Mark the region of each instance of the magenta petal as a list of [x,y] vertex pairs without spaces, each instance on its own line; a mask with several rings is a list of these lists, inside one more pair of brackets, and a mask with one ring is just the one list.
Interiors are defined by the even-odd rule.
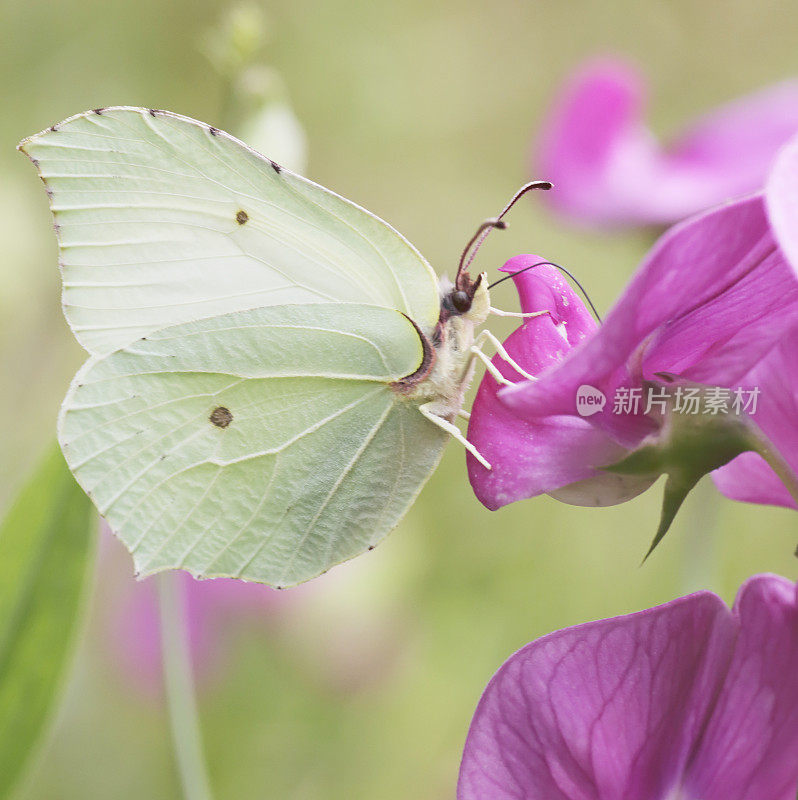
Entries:
[[695,742],[707,720],[734,643],[734,624],[727,607],[713,594],[701,593],[632,615],[586,624],[551,634],[521,649],[500,668],[483,693],[469,730],[460,771],[457,800],[581,800],[637,798],[664,800],[678,783]]
[[698,593],[643,612],[566,629],[540,639],[514,654],[497,672],[482,695],[469,730],[461,766],[457,800],[769,800],[794,800],[798,785],[798,599],[795,584],[776,575],[755,576],[740,589],[733,613],[712,593]]
[[794,137],[781,151],[771,171],[766,187],[766,198],[769,217],[781,247],[789,259],[794,269],[798,272],[798,211],[798,137]]
[[[798,325],[782,337],[780,343],[740,381],[747,391],[758,390],[757,407],[751,418],[780,454],[794,475],[798,476],[798,358]],[[760,456],[754,453],[745,453],[712,474],[719,491],[731,498],[743,501],[779,505],[794,508],[798,506],[781,481]]]
[[[491,509],[544,491],[566,502],[587,505],[606,505],[633,497],[648,485],[600,487],[596,469],[620,459],[623,448],[633,449],[658,429],[655,416],[646,416],[642,403],[635,413],[619,413],[614,401],[620,388],[641,392],[646,381],[661,381],[665,372],[691,382],[733,390],[760,390],[762,397],[756,423],[798,476],[798,327],[798,279],[776,241],[760,194],[713,210],[677,226],[661,237],[599,329],[583,323],[587,313],[578,298],[562,293],[561,278],[541,267],[516,277],[524,310],[550,309],[549,317],[529,321],[508,340],[517,359],[537,380],[518,380],[511,370],[503,373],[517,384],[499,389],[490,378],[481,385],[470,426],[470,439],[497,468],[492,476],[471,460],[469,473],[477,496]],[[770,470],[747,455],[716,475],[722,490],[733,497],[795,506]],[[577,393],[586,391],[604,395],[602,410],[583,418],[584,407],[577,409]],[[534,256],[523,256],[508,262],[508,267],[524,268]],[[579,317],[566,318],[578,303]],[[744,471],[753,464],[753,481]],[[559,308],[552,298],[562,296]]]
[[747,451],[722,468],[712,473],[712,478],[718,490],[728,498],[745,502],[798,508],[783,483],[759,454]]
[[798,81],[792,80],[770,86],[730,102],[701,117],[671,146],[664,162],[664,168],[688,178],[693,187],[693,196],[686,202],[692,201],[692,210],[685,204],[690,213],[733,198],[762,189],[774,159],[780,148],[798,132]]
[[775,153],[798,129],[798,82],[791,81],[756,92],[720,108],[699,119],[668,150],[661,147],[643,120],[645,94],[642,78],[634,67],[617,59],[600,59],[586,64],[565,86],[542,136],[536,173],[554,182],[555,190],[547,199],[561,211],[582,222],[596,224],[661,224],[673,222],[726,200],[761,189]]
[[[613,415],[611,399],[615,389],[628,379],[628,369],[632,369],[665,326],[674,326],[693,312],[717,298],[758,268],[773,250],[774,245],[761,196],[756,196],[708,212],[674,227],[661,237],[597,332],[560,362],[540,374],[539,380],[500,390],[499,398],[518,414],[534,416],[575,413],[575,395],[579,385],[588,384],[604,391],[610,401],[602,412],[590,418],[594,424],[600,423],[621,440],[632,443],[635,437],[642,438],[638,419],[624,415]],[[675,371],[681,366],[680,356],[689,354],[689,347],[706,344],[706,336],[683,342],[682,352],[674,354],[672,360],[659,360],[656,369]],[[760,355],[760,345],[753,341],[738,352],[741,373],[751,365],[745,356],[747,346]],[[728,336],[725,327],[721,336]]]
[[733,658],[723,684],[723,690],[685,781],[688,797],[703,800],[795,800],[798,782],[798,598],[795,584],[779,576],[763,575],[752,578],[739,591],[734,612],[740,631]]
[[633,67],[621,61],[607,58],[588,62],[566,83],[542,131],[538,159],[533,171],[552,181],[555,188],[546,199],[561,212],[585,222],[613,222],[628,215],[618,208],[623,207],[622,192],[611,190],[613,164],[618,152],[629,154],[639,146],[639,138],[646,135],[639,123],[643,101],[644,90],[640,76]]
[[513,502],[545,493],[551,493],[581,481],[596,480],[597,484],[579,487],[583,500],[563,495],[563,501],[578,505],[609,505],[625,501],[648,488],[650,480],[638,488],[619,476],[600,475],[595,468],[620,460],[625,451],[603,432],[584,421],[571,417],[550,417],[527,422],[511,414],[488,389],[478,394],[475,403],[479,416],[472,416],[468,437],[493,467],[488,471],[471,456],[467,457],[470,482],[477,497],[487,508],[494,510]]
[[642,372],[648,378],[662,371],[675,373],[688,380],[708,385],[734,387],[743,381],[752,366],[765,357],[793,326],[798,326],[798,282],[784,255],[771,236],[765,236],[757,246],[769,247],[759,262],[715,296],[698,306],[684,309],[680,315],[662,327],[656,339],[648,347],[642,360]]
[[[621,456],[623,450],[605,434],[585,421],[571,417],[553,417],[525,421],[509,411],[497,398],[497,383],[487,372],[482,380],[472,407],[468,438],[491,464],[492,470],[487,470],[472,457],[468,456],[469,477],[477,497],[491,510],[515,501],[596,476],[595,466],[612,462]],[[524,312],[548,310],[548,314],[529,319],[503,343],[512,358],[531,375],[557,362],[575,344],[582,341],[597,325],[563,276],[551,266],[542,265],[514,277]],[[542,261],[539,256],[527,255],[513,258],[502,267],[503,271],[514,272]],[[506,378],[514,381],[522,379],[507,362],[497,356],[492,362]]]

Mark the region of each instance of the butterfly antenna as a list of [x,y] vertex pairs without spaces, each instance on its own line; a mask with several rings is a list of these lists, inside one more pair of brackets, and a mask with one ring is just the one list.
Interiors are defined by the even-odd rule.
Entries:
[[489,285],[488,290],[492,289],[500,283],[526,271],[544,265],[549,265],[559,270],[571,279],[581,292],[591,309],[598,322],[601,323],[601,318],[587,292],[581,284],[570,271],[558,264],[548,261],[540,261],[525,267],[515,272],[509,274],[495,281]]
[[479,249],[493,228],[504,230],[508,225],[502,219],[524,195],[533,190],[548,190],[552,188],[552,184],[547,181],[531,181],[523,186],[516,192],[497,217],[485,220],[479,227],[466,246],[462,254],[458,266],[456,279],[467,269],[473,261]]
[[472,247],[480,236],[485,232],[493,228],[504,229],[507,227],[506,223],[496,218],[490,218],[482,222],[463,250],[458,264],[457,275],[459,276],[465,268],[464,263]]

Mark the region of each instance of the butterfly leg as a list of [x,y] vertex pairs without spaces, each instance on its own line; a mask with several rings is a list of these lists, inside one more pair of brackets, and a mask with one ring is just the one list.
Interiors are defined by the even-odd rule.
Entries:
[[491,361],[489,357],[483,353],[481,349],[476,345],[471,347],[471,351],[472,355],[482,361],[486,369],[494,378],[499,383],[506,386],[512,386],[515,384],[506,378],[502,374]]
[[515,371],[528,380],[535,380],[535,377],[526,371],[511,357],[502,344],[489,330],[483,330],[476,338],[471,348],[472,354],[479,358],[485,365],[490,374],[500,383],[506,385],[514,385],[513,382],[505,378],[482,351],[485,341],[490,342],[494,347],[499,357],[511,366]]
[[526,319],[537,317],[549,313],[548,311],[530,312],[525,313],[519,312],[514,312],[506,311],[490,307],[488,312],[496,316],[503,317],[521,318]]
[[433,401],[432,401],[419,406],[419,411],[430,421],[450,434],[459,442],[487,469],[491,469],[490,463],[486,460],[472,443],[468,441],[461,431],[453,424],[438,414],[439,406]]
[[471,417],[471,413],[466,411],[462,409],[457,410],[457,415],[462,418],[468,421]]

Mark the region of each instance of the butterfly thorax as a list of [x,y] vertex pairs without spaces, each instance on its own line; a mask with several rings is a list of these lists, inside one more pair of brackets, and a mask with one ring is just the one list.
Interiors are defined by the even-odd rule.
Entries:
[[488,318],[489,298],[486,276],[481,274],[474,282],[465,274],[460,288],[443,276],[439,281],[441,308],[439,320],[431,337],[424,336],[421,332],[425,353],[420,369],[397,384],[397,389],[410,399],[437,402],[441,416],[452,416],[462,407],[464,395],[473,376],[474,364],[471,350],[474,340],[474,329]]

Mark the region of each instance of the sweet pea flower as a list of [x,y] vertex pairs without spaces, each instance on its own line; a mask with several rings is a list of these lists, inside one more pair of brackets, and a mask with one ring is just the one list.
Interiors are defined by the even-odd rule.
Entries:
[[798,272],[798,197],[798,135],[789,141],[779,153],[769,174],[765,193],[769,218],[780,245],[793,267]]
[[771,800],[795,800],[798,781],[798,597],[794,583],[775,575],[759,575],[748,580],[740,589],[732,612],[713,592],[699,592],[641,612],[563,629],[531,643],[509,658],[490,681],[476,709],[465,744],[458,786],[457,800]]
[[598,226],[667,225],[719,203],[761,189],[776,151],[798,131],[798,81],[792,80],[750,94],[701,116],[666,148],[659,143],[643,119],[646,92],[643,78],[633,65],[613,57],[588,61],[567,81],[544,125],[534,161],[534,173],[546,176],[558,188],[546,198],[557,211],[582,224]]
[[[484,376],[473,405],[468,437],[493,467],[488,471],[469,455],[469,478],[478,497],[490,510],[544,492],[572,504],[601,506],[622,502],[645,490],[661,473],[669,474],[660,539],[685,495],[701,476],[733,462],[716,476],[719,489],[733,498],[796,507],[798,481],[798,279],[781,246],[780,230],[769,222],[764,195],[755,195],[704,213],[671,229],[658,241],[602,325],[597,324],[562,277],[536,255],[511,258],[502,269],[513,274],[524,312],[549,312],[528,320],[504,343],[509,355],[536,380],[524,380],[507,361],[497,356],[492,362],[513,386],[500,387],[490,375]],[[790,188],[798,184],[798,172],[789,159],[781,159],[770,184],[781,188],[785,170],[791,169]],[[783,192],[768,188],[768,207],[782,207]],[[692,409],[684,407],[688,395],[695,401]]]

